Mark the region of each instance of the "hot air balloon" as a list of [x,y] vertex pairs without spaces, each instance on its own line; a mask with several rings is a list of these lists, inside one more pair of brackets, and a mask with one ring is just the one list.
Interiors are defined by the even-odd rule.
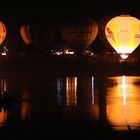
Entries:
[[88,48],[95,39],[97,35],[98,30],[98,26],[96,22],[93,19],[89,18],[80,18],[82,19],[77,18],[77,19],[72,20],[64,24],[61,29],[61,33],[62,37],[66,44],[78,54],[82,53],[82,52]]
[[55,27],[52,25],[36,23],[31,23],[29,24],[25,24],[20,27],[20,33],[22,38],[24,42],[27,46],[31,46],[32,45],[36,47],[43,47],[50,46],[52,43],[55,37]]
[[29,25],[25,26],[27,25],[22,25],[20,28],[20,33],[22,38],[26,45],[28,45],[32,43],[32,41],[30,35],[30,26]]
[[109,21],[110,20],[115,16],[113,15],[108,15],[110,16],[105,16],[98,21],[98,26],[99,24],[98,28],[99,26],[98,31],[98,35],[101,41],[104,45],[106,47],[105,50],[114,51],[114,50],[111,45],[107,40],[105,33],[105,29],[106,25]]
[[120,15],[115,17],[110,20],[109,21],[106,25],[105,30],[105,35],[107,39],[110,44],[116,51],[121,57],[121,58],[126,59],[129,55],[130,54],[137,48],[140,43],[140,20],[136,18],[129,15]]
[[3,22],[0,21],[0,46],[2,44],[6,36],[6,28]]

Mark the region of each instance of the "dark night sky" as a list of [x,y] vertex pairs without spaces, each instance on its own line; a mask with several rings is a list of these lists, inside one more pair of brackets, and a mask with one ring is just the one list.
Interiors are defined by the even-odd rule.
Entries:
[[59,21],[67,19],[71,17],[84,17],[89,16],[93,17],[97,21],[101,18],[105,16],[112,15],[128,14],[134,16],[138,18],[140,18],[140,9],[139,2],[137,2],[133,0],[130,2],[130,0],[125,1],[123,0],[120,1],[116,0],[109,1],[107,0],[82,0],[84,1],[72,0],[68,1],[68,0],[63,1],[57,0],[49,0],[44,1],[40,0],[27,0],[21,1],[19,0],[18,2],[12,1],[6,0],[8,1],[4,1],[1,3],[0,14],[0,20],[2,20],[6,25],[9,35],[10,36],[14,36],[14,32],[19,32],[19,26],[23,23],[29,20],[37,20],[46,21],[46,22],[51,20],[55,24],[59,23]]
[[1,6],[0,11],[0,15],[2,19],[11,20],[12,18],[14,19],[21,20],[25,18],[36,18],[40,19],[44,18],[47,19],[48,17],[51,18],[58,20],[62,17],[63,18],[70,16],[92,16],[97,20],[105,15],[114,14],[119,14],[124,13],[140,17],[140,8],[139,3],[133,0],[126,0],[128,1],[120,0],[114,0],[110,1],[106,0],[82,0],[84,1],[72,0],[68,1],[68,0],[63,1],[59,0],[48,0],[44,1],[40,0],[28,0],[20,1],[16,2],[7,0],[7,4],[5,0],[3,6]]
[[68,0],[63,1],[59,0],[43,0],[45,1],[39,0],[28,0],[20,1],[16,2],[12,0],[12,1],[7,0],[7,2],[3,0],[3,3],[0,9],[0,19],[4,21],[7,26],[18,26],[23,23],[27,20],[36,20],[47,21],[51,20],[55,23],[58,24],[56,23],[62,20],[60,19],[64,20],[70,17],[78,17],[89,16],[93,17],[97,21],[101,18],[108,15],[114,15],[127,14],[140,18],[140,8],[139,3],[134,0],[130,1],[131,0],[111,0],[80,0],[82,1],[76,0],[72,0],[68,1]]

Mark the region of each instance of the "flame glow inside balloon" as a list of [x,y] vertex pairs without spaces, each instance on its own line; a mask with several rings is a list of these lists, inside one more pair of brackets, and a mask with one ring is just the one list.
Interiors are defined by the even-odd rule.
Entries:
[[0,21],[0,46],[2,44],[6,36],[6,28],[4,24]]
[[140,43],[140,20],[134,17],[127,15],[120,15],[122,16],[117,16],[111,19],[107,24],[105,28],[105,34],[108,41],[111,45],[123,59],[126,59],[129,55],[131,53],[137,48]]

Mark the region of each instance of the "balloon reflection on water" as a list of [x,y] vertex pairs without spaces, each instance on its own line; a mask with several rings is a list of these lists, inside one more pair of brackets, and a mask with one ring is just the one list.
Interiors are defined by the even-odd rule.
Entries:
[[140,88],[138,84],[137,86],[135,82],[140,79],[139,77],[132,77],[126,76],[122,76],[120,77],[110,78],[111,81],[111,78],[114,82],[114,84],[112,87],[108,88],[107,95],[107,118],[113,129],[118,130],[127,130],[128,128],[128,127],[132,129],[137,129],[137,127],[140,122],[140,115],[139,111],[140,103],[140,98],[139,94]]
[[31,108],[30,97],[31,99],[30,95],[31,97],[30,92],[31,91],[25,90],[24,91],[23,90],[21,94],[22,98],[21,109],[21,119],[24,120],[30,120],[31,110]]
[[77,106],[77,77],[67,77],[66,80],[66,105],[69,106]]
[[11,100],[9,100],[7,93],[7,79],[2,79],[0,80],[1,84],[0,89],[1,90],[0,97],[0,127],[4,126],[7,120],[8,112],[8,108],[9,108],[11,104]]
[[56,93],[57,99],[57,103],[58,107],[60,105],[62,105],[62,101],[63,97],[62,99],[63,89],[64,91],[63,87],[64,89],[63,83],[64,85],[63,80],[62,78],[57,78],[56,84],[57,94]]
[[[95,95],[94,82],[94,76],[88,77],[73,77],[69,76],[71,77],[59,78],[58,77],[56,81],[57,95],[56,93],[57,101],[57,105],[60,106],[60,105],[64,107],[63,109],[64,113],[66,110],[68,116],[75,116],[76,118],[79,116],[87,116],[91,119],[95,121],[97,121],[99,118],[99,108],[97,95]],[[82,113],[83,115],[80,114]]]
[[91,104],[89,104],[90,118],[95,121],[98,121],[99,119],[99,104],[98,99],[96,94],[95,96],[95,86],[94,88],[95,85],[94,84],[95,80],[93,75],[91,78],[91,86],[90,84],[91,88],[91,92],[90,90],[91,93],[90,93],[92,96],[91,100]]
[[[57,78],[56,83],[57,95],[56,93],[57,101],[57,105],[62,105],[63,102],[66,102],[66,106],[76,106],[77,104],[77,77],[68,77],[64,78]],[[64,95],[65,97],[67,99],[64,99]],[[65,95],[62,94],[64,93]]]
[[4,126],[4,124],[5,124],[7,120],[8,112],[7,110],[4,110],[3,106],[0,111],[0,127]]

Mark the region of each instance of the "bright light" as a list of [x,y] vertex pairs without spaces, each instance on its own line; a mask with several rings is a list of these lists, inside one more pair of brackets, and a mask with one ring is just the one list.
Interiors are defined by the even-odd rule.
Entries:
[[3,50],[3,52],[1,54],[5,56],[6,54],[7,56],[8,50],[4,45]]
[[123,104],[126,105],[126,96],[127,98],[126,91],[126,77],[124,75],[122,78],[122,88],[123,100]]
[[128,125],[130,126],[132,130],[139,128],[137,127],[140,123],[140,115],[139,111],[140,105],[140,100],[139,91],[140,89],[138,84],[136,84],[139,80],[140,82],[140,77],[136,76],[119,76],[117,77],[110,77],[110,79],[112,82],[112,86],[108,87],[108,89],[106,95],[107,113],[107,119],[111,125],[113,129],[118,130],[128,130]]
[[59,56],[63,54],[63,52],[59,51],[55,51],[51,54],[56,55],[58,55]]
[[126,59],[129,55],[130,54],[120,53],[120,55],[122,59]]
[[62,55],[62,52],[55,52],[56,55]]
[[67,50],[66,49],[65,54],[69,54],[72,55],[76,52]]
[[2,52],[1,55],[5,56],[6,54],[6,52]]
[[124,46],[126,45],[122,46],[124,45],[121,46],[119,45],[113,48],[119,53],[132,53],[133,51],[136,47],[134,46]]
[[[123,59],[126,59],[130,53],[131,53],[137,48],[140,43],[140,20],[134,17],[127,15],[123,15],[115,17],[108,22],[106,26],[105,31],[106,37],[108,41],[115,50],[120,54]],[[127,54],[127,56],[125,55],[123,54]]]

